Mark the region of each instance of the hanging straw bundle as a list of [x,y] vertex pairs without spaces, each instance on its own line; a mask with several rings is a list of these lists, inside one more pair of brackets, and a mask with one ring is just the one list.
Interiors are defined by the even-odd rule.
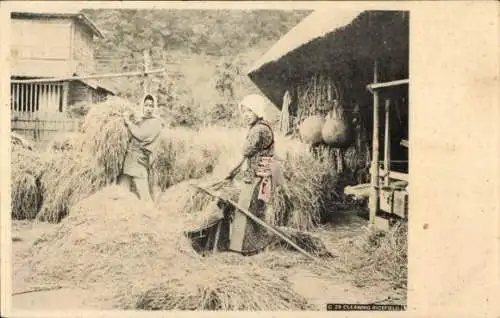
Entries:
[[323,117],[315,115],[316,116],[311,116],[305,119],[301,124],[299,130],[300,135],[303,141],[309,144],[315,145],[319,144],[323,142],[322,135],[322,131],[325,121]]
[[346,120],[343,115],[340,107],[330,111],[327,116],[321,132],[322,137],[325,143],[333,147],[338,148],[345,148],[349,146],[351,141],[351,133],[350,128]]

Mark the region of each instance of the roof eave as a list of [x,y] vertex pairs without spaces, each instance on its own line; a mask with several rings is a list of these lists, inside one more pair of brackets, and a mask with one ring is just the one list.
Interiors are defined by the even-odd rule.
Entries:
[[81,13],[54,13],[32,12],[12,12],[11,15],[12,18],[37,18],[41,17],[52,18],[72,19],[76,19],[91,29],[92,32],[100,38],[104,38],[103,34],[100,30],[85,14]]

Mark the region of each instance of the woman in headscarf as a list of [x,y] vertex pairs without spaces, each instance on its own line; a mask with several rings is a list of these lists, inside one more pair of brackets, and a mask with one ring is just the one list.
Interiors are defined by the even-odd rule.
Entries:
[[150,179],[151,175],[151,161],[153,153],[156,149],[156,142],[164,126],[163,121],[155,115],[156,105],[156,101],[153,95],[147,94],[143,99],[143,114],[139,121],[135,123],[130,120],[130,114],[124,114],[124,122],[130,134],[130,139],[124,163],[123,172],[117,182],[121,184],[131,191],[135,190],[136,195],[142,200],[148,201],[152,201],[152,192]]
[[[263,221],[272,199],[272,190],[281,180],[276,163],[273,158],[275,154],[274,133],[268,122],[264,120],[264,115],[266,102],[262,96],[254,94],[244,98],[240,104],[240,109],[249,128],[244,145],[242,160],[230,173],[226,180],[232,180],[242,169],[243,181],[240,185],[241,189],[238,205],[252,213]],[[270,237],[268,231],[260,225],[238,213],[232,223],[230,243],[230,249],[245,254],[254,254],[265,248],[270,243]]]

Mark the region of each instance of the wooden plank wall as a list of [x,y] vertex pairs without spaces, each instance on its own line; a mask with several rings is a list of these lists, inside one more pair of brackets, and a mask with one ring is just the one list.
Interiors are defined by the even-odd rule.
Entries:
[[66,85],[62,83],[38,83],[34,84],[18,83],[11,83],[11,130],[32,140],[37,141],[45,140],[49,138],[59,131],[74,131],[77,127],[77,123],[67,117],[64,111],[65,101],[65,89]]

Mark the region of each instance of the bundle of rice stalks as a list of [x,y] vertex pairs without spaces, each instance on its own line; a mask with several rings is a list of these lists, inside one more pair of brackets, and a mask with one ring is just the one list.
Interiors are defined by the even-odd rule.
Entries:
[[45,158],[38,153],[27,149],[20,145],[16,144],[12,146],[11,161],[11,197],[12,219],[31,219],[35,218],[41,206],[43,198],[40,182],[46,163]]
[[72,284],[84,287],[102,285],[115,290],[129,291],[134,285],[139,287],[149,279],[157,280],[157,276],[164,277],[162,270],[176,264],[182,264],[198,257],[183,234],[182,218],[159,211],[152,205],[145,204],[127,190],[117,186],[110,186],[83,200],[73,207],[69,216],[62,222],[57,230],[41,239],[33,245],[32,281],[36,281]]
[[159,143],[158,152],[155,156],[152,167],[155,183],[159,186],[161,190],[165,190],[170,186],[189,179],[197,179],[211,173],[220,155],[220,151],[218,148],[218,142],[207,138],[203,138],[203,135],[193,130],[179,128],[174,129],[165,129],[162,135]]
[[329,205],[329,197],[335,194],[334,187],[336,180],[336,176],[335,171],[332,167],[333,163],[327,160],[319,160],[310,153],[306,151],[292,153],[287,153],[283,161],[284,175],[287,182],[281,187],[276,189],[275,195],[273,197],[273,207],[266,219],[271,223],[277,225],[291,227],[299,230],[308,231],[316,228],[320,222],[323,215],[328,213]]
[[82,150],[78,148],[81,147],[81,141],[84,137],[79,133],[75,132],[66,133],[58,134],[52,139],[48,145],[48,151],[53,152],[63,152],[75,150],[77,151]]
[[[312,255],[320,257],[333,257],[332,253],[330,253],[320,238],[310,233],[295,230],[295,229],[284,227],[279,227],[278,230],[292,240],[296,244],[301,248],[306,251]],[[279,238],[276,243],[276,244],[287,249],[296,250],[284,240]]]
[[46,165],[46,170],[41,179],[41,183],[43,191],[44,201],[37,218],[42,221],[54,222],[58,222],[67,215],[71,206],[100,189],[109,181],[108,177],[104,170],[100,168],[91,154],[87,154],[71,151],[70,152],[55,154]]
[[209,259],[195,263],[182,269],[176,268],[166,275],[163,283],[146,291],[140,296],[135,305],[135,309],[152,310],[246,310],[250,311],[267,310],[300,310],[311,309],[305,298],[295,293],[285,278],[266,268],[246,263],[234,265],[221,263],[215,259]]
[[123,120],[123,114],[126,112],[133,114],[136,110],[134,106],[126,100],[116,97],[112,97],[102,103],[91,105],[88,113],[82,125],[83,136],[82,137],[82,151],[90,153],[96,158],[98,164],[103,167],[105,173],[110,181],[114,181],[121,173],[130,136]]
[[407,281],[407,222],[400,222],[392,227],[388,232],[377,230],[367,230],[364,234],[354,239],[349,239],[343,240],[341,247],[340,259],[344,266],[344,270],[354,275],[354,279],[356,284],[363,286],[374,284],[379,280],[390,281],[394,287],[402,288],[406,287]]
[[30,150],[33,150],[34,146],[32,143],[25,138],[18,134],[13,132],[11,132],[11,147],[17,146],[23,148]]

